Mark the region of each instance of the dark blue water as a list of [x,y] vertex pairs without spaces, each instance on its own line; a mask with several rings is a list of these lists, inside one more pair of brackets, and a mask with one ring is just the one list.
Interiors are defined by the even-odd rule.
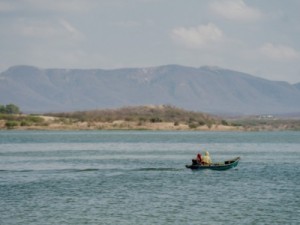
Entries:
[[[72,132],[0,131],[0,224],[146,224],[300,224],[300,132],[161,132],[139,131],[84,131]],[[202,171],[194,172],[184,168],[199,151],[203,152],[208,150],[214,162],[241,156],[239,167],[226,171]]]

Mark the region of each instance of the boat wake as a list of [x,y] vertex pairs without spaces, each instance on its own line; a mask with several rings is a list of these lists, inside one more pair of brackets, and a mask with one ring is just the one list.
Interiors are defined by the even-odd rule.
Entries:
[[93,168],[88,168],[86,169],[53,169],[37,170],[0,170],[0,173],[27,173],[40,172],[44,173],[51,172],[59,173],[80,172],[87,172],[98,171],[101,169]]
[[38,170],[34,169],[20,170],[0,170],[0,173],[82,173],[87,172],[104,171],[108,170],[109,171],[116,171],[121,172],[119,171],[138,172],[148,172],[152,171],[157,172],[167,171],[171,172],[182,171],[186,169],[184,168],[173,168],[167,167],[159,168],[149,167],[144,167],[146,168],[125,169],[113,168],[115,169],[108,169],[90,168],[78,169],[74,168],[60,169],[50,169]]
[[13,172],[20,173],[33,172],[36,170],[0,170],[0,173],[8,173]]
[[131,170],[133,171],[182,171],[186,169],[183,168],[140,168],[136,169]]

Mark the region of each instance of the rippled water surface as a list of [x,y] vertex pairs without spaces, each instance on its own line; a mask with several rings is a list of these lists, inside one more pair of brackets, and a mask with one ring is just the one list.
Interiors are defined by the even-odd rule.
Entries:
[[[161,132],[139,131],[84,131],[66,132],[0,131],[0,224],[46,224],[153,224],[300,224],[300,132]],[[237,168],[225,171],[192,171],[185,168],[197,152],[210,151],[213,162],[240,156],[241,160]]]

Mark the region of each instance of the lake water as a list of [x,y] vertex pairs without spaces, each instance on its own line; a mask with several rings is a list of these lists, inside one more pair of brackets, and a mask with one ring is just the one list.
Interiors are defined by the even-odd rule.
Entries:
[[[17,224],[27,225],[94,224],[118,224],[122,225],[143,224],[196,224],[300,224],[300,132],[168,132],[146,131],[74,131],[70,132],[56,131],[0,131],[0,225]],[[185,167],[198,152],[203,152],[209,150],[213,161],[220,161],[240,156],[241,160],[237,168],[225,171],[191,171]]]

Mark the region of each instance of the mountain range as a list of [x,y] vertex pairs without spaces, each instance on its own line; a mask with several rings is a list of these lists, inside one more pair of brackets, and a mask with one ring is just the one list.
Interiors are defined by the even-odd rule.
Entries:
[[71,111],[112,108],[127,106],[167,104],[190,110],[198,111],[216,114],[273,114],[300,113],[300,83],[292,84],[281,81],[273,81],[259,78],[249,74],[217,67],[211,67],[205,66],[197,68],[175,65],[166,65],[157,67],[141,68],[126,68],[106,70],[102,69],[43,69],[31,66],[13,66],[0,74],[0,104],[7,104],[12,103],[18,105],[23,112],[30,112],[34,113]]

